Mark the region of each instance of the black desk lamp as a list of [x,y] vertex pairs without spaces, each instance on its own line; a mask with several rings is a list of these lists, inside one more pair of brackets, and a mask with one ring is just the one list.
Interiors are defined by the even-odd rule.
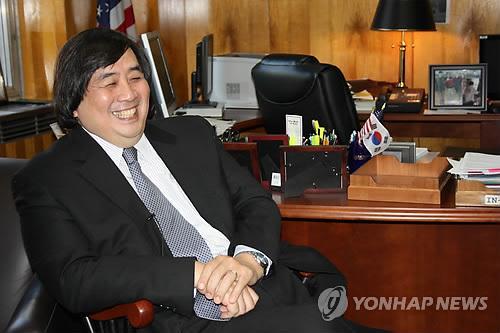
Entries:
[[405,54],[406,50],[405,35],[405,31],[434,31],[436,30],[430,2],[427,0],[379,0],[375,15],[371,26],[371,30],[401,31],[401,42],[399,46],[400,53],[399,62],[399,80],[397,87],[405,88]]

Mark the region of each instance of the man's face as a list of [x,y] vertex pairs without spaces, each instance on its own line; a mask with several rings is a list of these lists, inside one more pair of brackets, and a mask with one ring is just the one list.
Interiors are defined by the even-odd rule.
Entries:
[[92,133],[117,146],[125,148],[135,145],[143,133],[148,112],[150,88],[141,71],[135,54],[129,48],[117,62],[107,67],[96,70],[90,80],[85,94],[79,106],[72,114],[79,119],[83,127]]

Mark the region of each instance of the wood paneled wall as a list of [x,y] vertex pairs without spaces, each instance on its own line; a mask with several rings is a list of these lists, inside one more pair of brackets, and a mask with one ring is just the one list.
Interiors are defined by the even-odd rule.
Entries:
[[[337,65],[348,79],[369,78],[376,80],[397,81],[399,32],[370,31],[371,22],[378,0],[139,0],[132,0],[138,33],[157,29],[161,33],[180,104],[188,98],[190,73],[194,68],[194,51],[196,42],[204,35],[210,32],[214,33],[214,54],[233,52],[269,53],[274,52],[304,53],[315,55],[321,61]],[[67,38],[79,31],[94,26],[96,1],[65,0],[25,0],[20,2],[20,15],[26,98],[50,98],[54,63],[57,52]],[[478,46],[477,35],[481,33],[500,33],[500,21],[496,18],[500,12],[500,0],[451,0],[450,23],[437,25],[438,32],[421,32],[407,33],[407,84],[412,87],[428,87],[428,64],[459,64],[476,63],[478,59]]]

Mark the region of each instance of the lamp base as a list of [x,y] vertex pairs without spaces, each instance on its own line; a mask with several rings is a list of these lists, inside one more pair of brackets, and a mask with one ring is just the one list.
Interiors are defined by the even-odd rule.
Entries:
[[394,88],[388,95],[388,101],[384,112],[413,113],[418,113],[422,111],[423,107],[423,103],[425,94],[425,90],[420,88]]

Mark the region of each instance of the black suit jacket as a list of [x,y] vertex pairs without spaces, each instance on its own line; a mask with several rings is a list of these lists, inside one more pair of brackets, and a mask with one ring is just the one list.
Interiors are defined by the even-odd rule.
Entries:
[[[118,169],[98,144],[82,128],[76,128],[52,146],[50,150],[35,157],[14,179],[13,186],[17,208],[20,215],[24,240],[31,265],[51,294],[70,311],[88,313],[118,304],[144,298],[182,314],[192,315],[193,293],[194,258],[173,258],[144,205]],[[211,126],[200,117],[178,117],[159,120],[148,123],[145,134],[199,212],[207,222],[227,236],[231,243],[230,255],[237,244],[243,244],[259,249],[277,262],[280,225],[279,211],[268,193],[224,151]]]

